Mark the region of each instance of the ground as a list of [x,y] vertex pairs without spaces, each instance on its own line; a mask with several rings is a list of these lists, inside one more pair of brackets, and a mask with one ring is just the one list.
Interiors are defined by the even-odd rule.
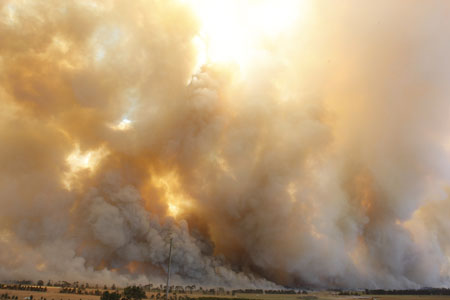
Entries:
[[[234,297],[230,296],[222,296],[226,298],[240,298],[270,300],[281,300],[283,299],[290,300],[359,300],[357,299],[366,300],[370,300],[374,299],[381,300],[450,300],[450,296],[400,296],[394,295],[372,296],[362,295],[364,296],[337,296],[327,292],[313,292],[307,295],[290,295],[276,294],[272,295],[250,294],[236,294]],[[0,294],[8,293],[9,296],[18,296],[19,300],[24,300],[24,298],[33,295],[33,300],[39,300],[43,299],[50,300],[99,300],[100,296],[89,295],[67,294],[59,293],[60,288],[52,287],[48,287],[48,292],[34,292],[28,291],[8,290],[4,289],[0,290]],[[194,294],[188,294],[189,297],[207,297],[206,295]],[[152,293],[147,293],[148,297]]]

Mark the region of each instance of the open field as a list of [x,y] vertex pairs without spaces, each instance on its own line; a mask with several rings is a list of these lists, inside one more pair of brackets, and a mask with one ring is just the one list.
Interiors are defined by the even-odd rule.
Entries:
[[374,299],[381,300],[450,300],[450,296],[421,296],[399,295],[384,295],[380,296],[376,295],[349,296],[337,296],[330,293],[319,292],[315,292],[307,295],[268,295],[246,294],[236,294],[237,297],[252,299],[282,300],[286,299],[287,300],[347,300],[370,300]]
[[19,300],[23,300],[25,296],[26,297],[33,296],[33,300],[39,300],[41,299],[52,300],[99,300],[100,296],[90,295],[64,294],[59,292],[60,288],[58,287],[47,287],[47,292],[26,291],[18,290],[1,289],[0,294],[8,293],[9,296],[18,296]]
[[[274,300],[336,300],[353,300],[362,299],[370,300],[374,299],[381,300],[450,300],[450,296],[421,296],[399,295],[385,295],[379,296],[375,295],[351,296],[337,296],[327,292],[313,292],[307,295],[289,294],[237,294],[234,296],[214,296],[212,297],[225,298],[242,298],[251,299]],[[0,294],[4,294],[6,293],[10,296],[18,296],[18,300],[24,300],[25,297],[33,296],[33,300],[98,300],[101,298],[95,295],[67,294],[59,293],[60,287],[48,287],[47,292],[39,292],[15,290],[4,289],[0,290]],[[186,295],[192,298],[197,298],[208,297],[208,295],[198,294],[179,294],[179,296],[184,296]],[[153,293],[146,292],[148,299]]]
[[402,295],[404,296],[398,295],[385,295],[381,296],[372,296],[378,300],[382,299],[385,300],[439,300],[450,299],[450,296],[420,296]]

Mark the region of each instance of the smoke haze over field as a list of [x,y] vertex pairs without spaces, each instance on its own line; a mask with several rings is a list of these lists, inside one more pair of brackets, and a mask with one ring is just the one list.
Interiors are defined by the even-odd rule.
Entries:
[[173,271],[175,283],[214,286],[276,288],[280,285],[363,288],[417,288],[423,286],[449,286],[450,280],[450,119],[450,1],[294,1],[295,6],[286,6],[289,1],[218,1],[214,5],[230,5],[215,11],[200,1],[0,0],[0,279],[52,279],[90,281],[119,284],[161,282],[165,276],[170,236],[173,240]]

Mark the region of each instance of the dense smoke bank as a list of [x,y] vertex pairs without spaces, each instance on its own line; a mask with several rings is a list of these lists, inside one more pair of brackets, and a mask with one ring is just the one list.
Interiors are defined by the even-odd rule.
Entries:
[[286,30],[262,39],[246,64],[207,61],[200,65],[198,41],[202,27],[189,3],[184,1],[1,0],[0,11],[0,279],[63,279],[122,284],[160,282],[165,275],[170,237],[174,240],[173,269],[175,282],[238,287],[314,286],[323,287],[413,288],[424,286],[449,286],[450,264],[450,203],[447,184],[450,180],[450,123],[448,119],[450,87],[450,4],[445,1],[312,1],[302,8],[308,11]]

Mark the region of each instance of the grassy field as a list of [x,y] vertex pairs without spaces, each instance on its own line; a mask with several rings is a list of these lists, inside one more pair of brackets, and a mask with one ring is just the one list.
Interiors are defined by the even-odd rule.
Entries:
[[384,295],[380,296],[376,295],[349,296],[337,296],[330,293],[320,292],[316,292],[306,295],[271,295],[243,294],[239,294],[235,296],[252,299],[283,300],[281,299],[291,300],[350,300],[370,300],[374,299],[381,300],[450,300],[450,296],[410,296]]
[[47,292],[24,291],[18,290],[11,290],[1,289],[0,294],[8,293],[9,296],[18,296],[19,300],[23,300],[25,296],[26,297],[32,295],[34,300],[39,300],[41,299],[52,300],[98,300],[101,298],[99,296],[91,295],[85,295],[67,294],[59,293],[60,287],[47,287]]
[[[221,296],[225,298],[244,298],[251,299],[274,300],[322,300],[370,300],[374,299],[381,300],[450,300],[450,296],[400,296],[394,295],[372,296],[368,295],[358,296],[337,296],[327,292],[314,292],[307,295],[290,295],[276,294],[272,295],[250,294],[236,294],[234,297],[230,296]],[[33,300],[93,300],[99,300],[100,296],[90,295],[66,294],[59,293],[60,288],[56,287],[48,287],[48,291],[46,292],[21,291],[17,290],[8,290],[4,289],[0,290],[0,294],[8,293],[9,296],[18,296],[18,300],[24,300],[25,297],[33,296]],[[196,294],[186,294],[190,297],[207,297],[206,295]],[[147,293],[147,297],[151,295],[151,293]]]

